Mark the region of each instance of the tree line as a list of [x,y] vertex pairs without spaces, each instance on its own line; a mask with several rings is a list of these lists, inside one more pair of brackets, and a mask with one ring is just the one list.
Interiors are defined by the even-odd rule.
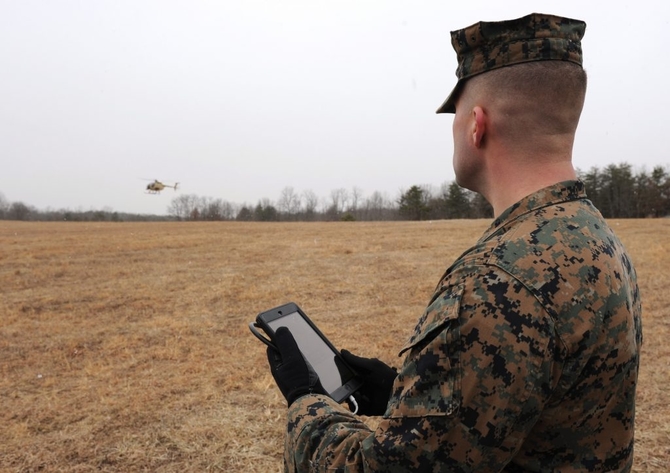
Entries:
[[627,163],[617,165],[610,165],[602,169],[595,167],[584,173],[580,172],[579,177],[584,181],[588,197],[601,212],[605,218],[653,218],[670,216],[670,177],[666,169],[662,166],[655,166],[651,172],[643,170],[635,173],[631,165]]
[[220,199],[202,197],[192,194],[185,194],[175,197],[168,208],[168,214],[178,220],[207,221],[236,220],[241,221],[369,221],[443,219],[452,218],[483,218],[492,216],[492,209],[485,200],[475,193],[462,188],[455,183],[444,183],[437,192],[430,186],[415,185],[404,191],[400,191],[397,198],[391,199],[386,194],[376,191],[366,198],[358,187],[350,189],[341,188],[333,190],[327,198],[320,198],[310,189],[299,194],[293,187],[285,187],[276,202],[266,198],[260,199],[255,205],[243,204],[236,204]]
[[[266,198],[260,200],[254,205],[243,204],[239,205],[222,200],[189,195],[175,197],[168,208],[168,214],[179,220],[294,221],[377,220],[413,220],[491,218],[493,214],[492,208],[482,196],[461,187],[454,181],[442,184],[436,191],[432,186],[416,185],[400,192],[394,200],[379,192],[373,192],[367,199],[358,188],[333,190],[328,198],[320,199],[310,190],[299,193],[292,187],[284,187],[276,203]],[[585,182],[588,197],[606,218],[656,218],[670,215],[670,176],[664,166],[657,166],[649,173],[645,169],[636,173],[630,164],[609,165],[604,168],[593,167],[585,172],[578,170],[578,177]]]
[[76,210],[62,209],[56,210],[52,209],[44,210],[40,210],[35,207],[19,201],[10,202],[0,192],[0,220],[33,221],[75,221],[79,222],[106,221],[122,222],[127,221],[173,221],[174,217],[157,215],[147,215],[119,212],[108,209],[100,210]]
[[[359,188],[331,190],[329,197],[321,198],[310,190],[299,192],[292,187],[285,187],[276,202],[264,197],[255,204],[238,204],[218,198],[204,197],[193,194],[182,194],[172,199],[165,216],[121,213],[110,210],[88,211],[53,210],[41,211],[21,202],[8,202],[0,192],[0,219],[11,220],[124,221],[156,221],[160,220],[205,221],[355,221],[462,219],[489,218],[493,216],[492,208],[481,195],[462,188],[454,181],[444,183],[438,188],[427,185],[413,185],[393,198],[376,190],[366,198]],[[670,176],[664,166],[655,166],[651,172],[644,170],[635,172],[630,164],[623,163],[602,168],[594,167],[585,172],[578,171],[578,177],[584,181],[588,196],[605,218],[655,218],[670,216]]]

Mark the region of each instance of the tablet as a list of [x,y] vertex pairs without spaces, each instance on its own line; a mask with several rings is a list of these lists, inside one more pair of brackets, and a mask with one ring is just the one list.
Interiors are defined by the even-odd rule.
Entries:
[[[299,307],[294,303],[289,303],[258,314],[256,321],[249,325],[252,333],[268,345],[275,348],[273,342],[275,332],[281,326],[287,327],[291,332],[301,352],[317,374],[324,389],[335,401],[340,402],[344,401],[361,386],[361,381],[343,359],[338,351]],[[269,336],[269,340],[257,331],[258,326]]]

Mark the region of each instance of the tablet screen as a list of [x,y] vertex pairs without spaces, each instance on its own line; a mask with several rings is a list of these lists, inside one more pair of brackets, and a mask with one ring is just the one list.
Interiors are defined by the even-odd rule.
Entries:
[[345,384],[354,376],[352,372],[338,360],[336,355],[331,349],[298,312],[293,312],[267,323],[275,331],[282,326],[287,327],[293,335],[300,350],[316,372],[324,389],[331,395],[339,388]]

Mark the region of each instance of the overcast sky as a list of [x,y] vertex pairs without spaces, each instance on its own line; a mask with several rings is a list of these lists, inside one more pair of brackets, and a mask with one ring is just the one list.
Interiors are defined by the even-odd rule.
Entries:
[[[413,184],[436,186],[453,179],[451,116],[434,114],[455,83],[456,55],[451,46],[449,32],[477,22],[510,19],[534,12],[551,13],[585,20],[584,65],[589,75],[589,88],[574,152],[574,165],[582,170],[627,162],[639,169],[670,164],[665,138],[668,132],[666,113],[669,108],[667,49],[670,42],[670,2],[663,0],[564,1],[332,0],[85,0],[0,0],[0,193],[10,202],[20,201],[41,209],[111,209],[124,212],[165,214],[171,201],[179,192],[252,205],[264,197],[276,202],[285,186],[299,193],[309,189],[325,199],[337,188],[359,188],[365,197],[378,190],[393,198]],[[144,194],[150,179],[181,184],[177,194],[170,188],[159,195]]]

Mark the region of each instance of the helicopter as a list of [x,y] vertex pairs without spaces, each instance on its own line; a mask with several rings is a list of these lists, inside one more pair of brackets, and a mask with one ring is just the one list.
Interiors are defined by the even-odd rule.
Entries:
[[179,183],[177,182],[173,185],[165,184],[157,180],[152,181],[154,182],[149,183],[146,187],[147,193],[154,194],[158,194],[166,188],[172,188],[176,191]]

